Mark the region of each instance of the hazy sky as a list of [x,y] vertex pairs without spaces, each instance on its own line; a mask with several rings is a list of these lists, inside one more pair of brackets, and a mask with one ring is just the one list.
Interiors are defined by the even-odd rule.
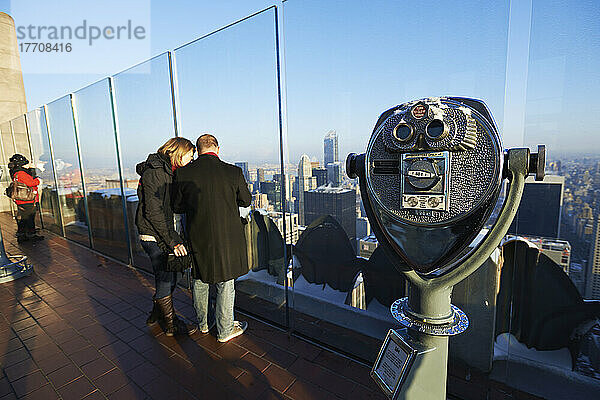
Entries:
[[[399,103],[427,96],[450,95],[477,97],[487,102],[508,146],[547,143],[550,155],[562,152],[600,153],[599,103],[593,101],[600,88],[600,4],[596,1],[465,1],[453,2],[437,1],[401,2],[388,0],[350,1],[288,0],[283,5],[286,93],[289,160],[295,164],[303,153],[322,161],[324,136],[331,128],[338,132],[342,160],[348,152],[363,152],[375,121],[382,111]],[[278,159],[278,122],[274,12],[270,10],[176,52],[179,87],[182,134],[191,138],[209,130],[222,139],[224,155],[229,161],[272,162]],[[154,61],[151,68],[128,72],[118,91],[119,117],[128,147],[129,166],[172,134],[167,82],[166,55]],[[159,54],[277,2],[270,1],[231,0],[225,1],[150,1],[150,54]],[[95,66],[109,65],[115,69],[102,74],[36,74],[23,71],[30,109],[134,64],[118,65],[119,56],[100,50],[93,60]],[[0,11],[10,11],[10,1],[0,0]],[[105,9],[108,18],[116,10]]]

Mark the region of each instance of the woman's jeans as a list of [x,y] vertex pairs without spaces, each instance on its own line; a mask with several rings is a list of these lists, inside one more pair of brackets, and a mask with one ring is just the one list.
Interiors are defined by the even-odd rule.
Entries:
[[155,286],[156,290],[154,298],[159,299],[171,295],[175,288],[177,283],[178,272],[166,271],[167,258],[167,254],[162,251],[156,242],[148,241],[141,241],[141,245],[149,257],[152,265],[155,279]]
[[[232,279],[227,281],[214,284],[216,290],[215,313],[215,317],[217,329],[217,339],[223,339],[229,335],[233,330],[235,289],[234,280]],[[209,291],[210,285],[198,279],[193,279],[193,299],[198,321],[199,330],[206,330],[210,325],[209,320],[213,317],[208,315],[209,297]]]

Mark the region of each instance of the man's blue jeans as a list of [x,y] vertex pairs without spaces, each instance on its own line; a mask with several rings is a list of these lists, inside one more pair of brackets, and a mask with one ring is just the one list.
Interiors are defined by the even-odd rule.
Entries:
[[[222,339],[228,336],[233,331],[234,313],[235,287],[233,279],[215,284],[216,290],[215,316],[217,329],[217,339]],[[208,317],[209,295],[209,289],[210,285],[205,283],[199,279],[193,279],[193,295],[194,305],[198,320],[198,325],[200,330],[206,330],[209,326]]]

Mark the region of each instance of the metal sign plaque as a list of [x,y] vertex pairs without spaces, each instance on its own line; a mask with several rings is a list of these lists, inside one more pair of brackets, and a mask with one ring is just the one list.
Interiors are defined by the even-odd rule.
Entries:
[[394,330],[390,330],[387,335],[376,361],[371,371],[371,376],[390,399],[397,399],[403,384],[408,375],[417,353],[417,350],[411,346]]

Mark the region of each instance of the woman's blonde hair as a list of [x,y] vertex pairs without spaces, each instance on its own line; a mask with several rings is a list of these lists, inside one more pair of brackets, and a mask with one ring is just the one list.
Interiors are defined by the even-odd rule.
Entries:
[[190,140],[180,137],[175,137],[170,139],[158,149],[158,153],[169,158],[172,166],[177,168],[182,166],[182,157],[190,151],[195,151],[195,147]]

